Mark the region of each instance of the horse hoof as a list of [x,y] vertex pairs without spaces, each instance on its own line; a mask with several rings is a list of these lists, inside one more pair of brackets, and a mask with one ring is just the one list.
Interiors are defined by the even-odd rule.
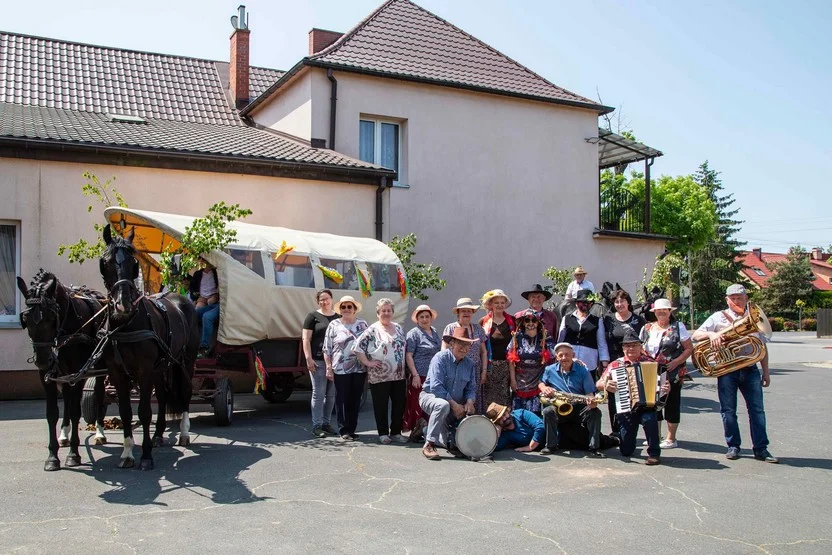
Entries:
[[155,448],[163,447],[165,445],[165,441],[163,437],[161,436],[154,436],[152,440],[152,446]]
[[65,462],[65,467],[76,467],[81,465],[81,460],[80,455],[75,454],[71,454],[66,457]]
[[70,441],[69,439],[61,438],[63,439],[59,439],[59,446],[62,447],[69,447],[70,445]]
[[180,437],[177,444],[178,446],[182,446],[184,447],[189,446],[191,442],[189,437]]
[[107,438],[103,436],[99,437],[95,437],[94,440],[94,445],[98,446],[99,445],[105,445],[107,442]]
[[118,467],[123,469],[126,468],[130,468],[134,467],[135,463],[134,459],[132,458],[124,458],[119,461]]
[[44,471],[55,471],[60,470],[60,461],[57,459],[50,459],[45,462]]
[[145,471],[154,469],[154,464],[153,459],[146,459],[142,458],[140,462],[139,470]]

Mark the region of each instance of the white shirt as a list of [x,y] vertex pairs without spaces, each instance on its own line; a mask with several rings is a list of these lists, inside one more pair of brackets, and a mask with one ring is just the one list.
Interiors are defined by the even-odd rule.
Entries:
[[577,280],[573,280],[568,286],[565,294],[565,298],[568,299],[574,298],[581,289],[587,289],[594,293],[595,291],[594,285],[589,280],[585,280],[579,284],[578,284]]
[[[720,332],[732,326],[733,320],[737,320],[747,315],[747,313],[738,315],[731,308],[724,311],[719,311],[712,314],[700,327],[697,331],[710,332]],[[755,333],[753,334],[765,344],[769,340],[761,333]],[[744,350],[739,354],[747,354],[750,348]],[[731,318],[726,317],[726,312],[730,314]]]
[[200,297],[207,298],[213,295],[217,294],[217,284],[212,270],[203,270],[202,276],[201,276],[199,289],[200,291]]
[[[654,323],[648,330],[648,336],[643,346],[644,348],[651,357],[655,357],[661,345],[662,339],[666,330],[661,328],[658,324]],[[680,341],[683,342],[690,339],[690,335],[684,324],[681,321],[677,322],[679,331]],[[671,324],[672,327],[677,324]]]

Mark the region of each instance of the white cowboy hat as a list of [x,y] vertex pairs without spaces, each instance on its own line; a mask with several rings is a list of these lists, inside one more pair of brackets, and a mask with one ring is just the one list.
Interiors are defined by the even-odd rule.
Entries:
[[432,321],[438,317],[438,312],[430,307],[428,304],[423,304],[416,307],[416,309],[412,312],[411,319],[413,322],[418,324],[417,317],[421,312],[427,312],[431,313]]
[[461,298],[457,300],[456,306],[451,311],[457,315],[460,309],[471,309],[475,312],[480,309],[480,305],[474,303],[471,298]]
[[654,313],[658,309],[668,309],[672,311],[677,310],[677,307],[673,307],[670,301],[664,298],[660,298],[655,301],[652,308],[649,310]]

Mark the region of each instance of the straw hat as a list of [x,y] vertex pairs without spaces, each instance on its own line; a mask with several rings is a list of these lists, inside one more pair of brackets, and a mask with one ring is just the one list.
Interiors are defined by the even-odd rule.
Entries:
[[507,406],[502,405],[495,402],[491,402],[486,412],[486,416],[495,424],[500,421],[507,411],[509,410]]
[[587,273],[585,269],[581,266],[577,266],[573,272],[573,276],[582,275],[586,275]]
[[503,297],[506,301],[506,308],[508,308],[512,303],[511,299],[503,290],[499,289],[494,289],[487,292],[483,295],[481,300],[483,308],[487,310],[490,308],[490,304],[495,298],[499,297]]
[[344,295],[334,306],[334,310],[340,314],[341,312],[341,304],[349,302],[356,306],[355,314],[361,312],[362,308],[362,304],[354,299],[351,295]]
[[459,327],[454,328],[453,333],[443,335],[443,341],[449,345],[453,340],[457,340],[465,342],[471,344],[477,340],[470,338],[467,328]]
[[458,314],[459,310],[464,308],[471,309],[475,312],[480,309],[480,305],[473,302],[471,298],[458,298],[456,305],[452,310],[453,314]]
[[429,312],[433,322],[438,316],[438,312],[426,304],[423,304],[416,307],[416,309],[412,313],[411,317],[411,321],[418,324],[417,317],[421,312]]
[[658,309],[668,309],[672,311],[677,310],[677,307],[673,307],[670,301],[664,298],[661,298],[656,300],[653,304],[653,307],[649,310],[654,313]]

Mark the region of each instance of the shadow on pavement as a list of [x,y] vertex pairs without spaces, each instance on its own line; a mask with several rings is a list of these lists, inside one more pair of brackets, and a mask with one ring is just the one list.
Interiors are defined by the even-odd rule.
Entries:
[[686,414],[705,413],[720,413],[720,404],[716,399],[683,396],[681,403],[681,412]]
[[832,470],[832,459],[803,458],[789,457],[779,457],[780,464],[800,468],[813,468],[827,470]]

